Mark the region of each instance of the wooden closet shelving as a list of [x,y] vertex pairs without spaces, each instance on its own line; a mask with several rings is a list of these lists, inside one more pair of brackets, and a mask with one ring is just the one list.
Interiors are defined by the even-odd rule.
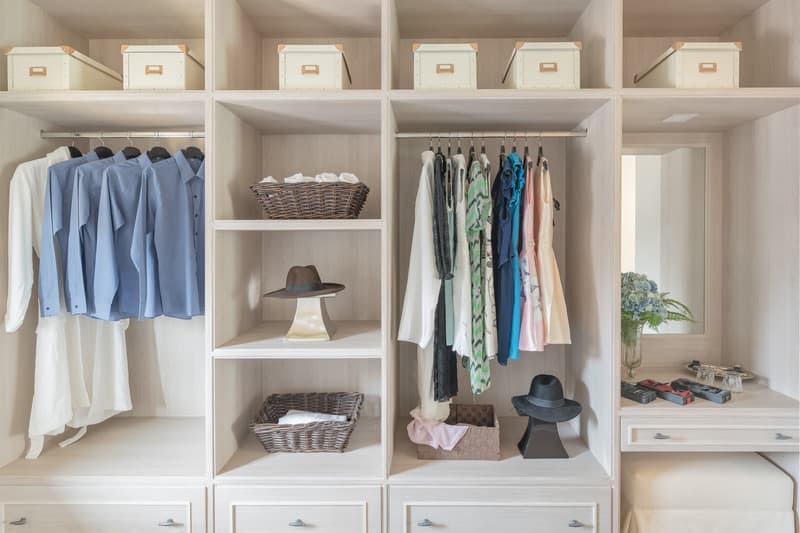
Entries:
[[[296,517],[326,533],[420,533],[419,519],[430,509],[456,524],[462,510],[478,505],[496,529],[511,532],[523,527],[516,513],[536,512],[536,522],[549,531],[567,531],[572,519],[584,524],[582,531],[612,533],[619,530],[620,472],[627,428],[645,421],[713,424],[723,419],[737,432],[761,419],[780,424],[799,417],[798,364],[800,294],[775,287],[797,287],[800,82],[800,16],[796,0],[741,0],[730,6],[717,0],[479,0],[466,9],[460,0],[347,0],[332,2],[232,0],[142,0],[133,7],[122,1],[84,0],[77,11],[56,0],[0,0],[0,46],[68,44],[121,73],[120,44],[185,43],[205,62],[206,82],[202,91],[143,91],[7,92],[5,57],[0,58],[0,174],[8,179],[19,162],[37,158],[61,143],[40,138],[40,130],[202,130],[206,155],[206,316],[186,322],[166,319],[130,324],[128,343],[133,412],[92,428],[82,441],[68,448],[49,447],[38,461],[23,460],[33,382],[35,302],[20,332],[0,334],[0,533],[24,510],[31,526],[47,515],[47,505],[61,505],[73,518],[61,530],[91,531],[129,515],[108,518],[105,505],[124,505],[145,529],[171,518],[193,532],[241,533],[284,528]],[[422,153],[429,140],[398,138],[397,133],[476,131],[507,131],[510,144],[516,131],[587,129],[586,138],[543,139],[559,201],[555,245],[570,314],[573,344],[527,355],[506,369],[493,366],[493,387],[478,401],[495,404],[504,431],[500,462],[434,462],[418,460],[406,434],[407,412],[417,403],[415,348],[396,341]],[[623,146],[655,141],[713,146],[720,195],[712,202],[716,289],[713,336],[644,346],[658,363],[671,364],[696,351],[753,368],[765,380],[726,406],[639,406],[619,398],[620,175]],[[341,454],[265,454],[247,427],[266,396],[274,392],[358,390],[367,398],[348,452]],[[248,187],[263,177],[325,171],[354,171],[371,189],[358,220],[267,220]],[[741,88],[726,90],[636,89],[632,74],[677,40],[742,40]],[[533,374],[558,374],[568,395],[584,404],[581,418],[560,426],[571,460],[523,461],[515,453],[523,422],[511,409],[510,396],[526,392]],[[289,265],[313,263],[325,279],[348,286],[327,305],[340,334],[330,343],[288,344],[281,337],[292,316],[292,304],[261,297],[283,285]],[[500,81],[515,40],[582,40],[581,90],[512,91]],[[342,42],[355,80],[347,91],[278,91],[276,46],[284,42]],[[413,42],[478,42],[478,89],[473,91],[413,91]],[[768,456],[789,471],[800,470],[800,451],[795,442]],[[699,113],[681,125],[661,122],[675,113]],[[6,216],[0,216],[0,250],[6,251]],[[501,140],[485,141],[493,163]],[[157,141],[173,151],[187,144],[179,140]],[[119,139],[105,141],[114,150],[128,143]],[[84,152],[99,141],[77,140]],[[751,451],[777,451],[776,447],[751,445]]]

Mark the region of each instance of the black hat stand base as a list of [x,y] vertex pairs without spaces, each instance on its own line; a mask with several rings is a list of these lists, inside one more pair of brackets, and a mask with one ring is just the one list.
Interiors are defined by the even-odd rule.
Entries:
[[536,419],[532,417],[528,417],[529,419],[527,429],[517,446],[523,458],[528,459],[558,459],[569,458],[561,440],[558,431],[557,424]]

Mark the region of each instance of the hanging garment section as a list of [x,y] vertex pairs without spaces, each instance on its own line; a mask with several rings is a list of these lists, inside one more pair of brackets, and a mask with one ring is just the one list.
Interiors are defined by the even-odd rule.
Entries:
[[[29,425],[30,446],[26,457],[33,460],[42,452],[45,436],[62,434],[67,427],[78,428],[74,436],[60,443],[62,447],[81,439],[89,425],[97,424],[118,413],[132,410],[125,334],[131,318],[177,317],[186,319],[203,314],[204,260],[204,155],[194,146],[171,154],[161,146],[142,151],[130,145],[115,154],[103,145],[83,154],[73,146],[59,148],[39,159],[19,164],[10,183],[8,296],[5,323],[8,333],[22,327],[35,281],[33,254],[38,256],[39,321],[37,327],[34,394]],[[45,138],[99,136],[87,134],[43,134]]]
[[[450,402],[458,393],[458,364],[468,371],[472,396],[479,396],[491,387],[491,359],[504,366],[528,352],[542,352],[548,344],[570,344],[569,322],[558,266],[553,249],[553,235],[558,202],[553,198],[549,162],[539,141],[538,153],[532,156],[526,142],[523,150],[518,151],[515,142],[507,153],[504,140],[497,158],[497,168],[495,172],[483,141],[478,151],[473,138],[502,137],[506,134],[463,134],[441,134],[445,137],[472,137],[469,149],[465,154],[459,141],[454,151],[451,140],[443,152],[440,140],[434,149],[433,135],[398,134],[398,137],[431,137],[430,147],[422,153],[422,167],[414,208],[415,216],[406,288],[398,339],[417,344],[419,406],[413,410],[409,434],[418,434],[433,421],[443,422],[450,414]],[[538,136],[576,136],[586,134],[579,132],[547,132]]]

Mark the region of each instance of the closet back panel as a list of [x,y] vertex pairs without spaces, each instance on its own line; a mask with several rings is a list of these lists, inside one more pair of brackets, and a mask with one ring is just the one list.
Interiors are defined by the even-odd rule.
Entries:
[[260,89],[260,68],[262,52],[261,40],[248,15],[235,0],[215,0],[213,4],[213,16],[215,32],[214,39],[214,70],[215,88],[219,90],[244,89]]
[[[397,142],[398,171],[397,176],[398,188],[397,225],[399,229],[396,266],[397,286],[395,302],[396,322],[400,320],[408,273],[408,265],[414,221],[414,203],[418,187],[421,165],[421,151],[428,149],[429,139],[404,139]],[[556,375],[566,383],[564,355],[564,346],[548,346],[543,353],[524,352],[518,361],[510,361],[506,368],[493,362],[491,369],[492,387],[474,401],[481,403],[494,404],[498,416],[516,416],[510,400],[513,395],[522,394],[529,390],[530,381],[538,373],[548,373]],[[569,218],[572,208],[565,198],[565,182],[570,179],[566,173],[566,141],[562,139],[544,139],[543,149],[551,164],[551,176],[555,197],[561,201],[561,211],[557,212],[554,239],[554,246],[563,281],[567,262],[566,243],[569,239]],[[398,396],[396,414],[401,421],[406,420],[407,413],[418,403],[417,387],[416,346],[405,342],[396,342]],[[468,403],[473,402],[468,373],[459,366],[459,395],[454,401]],[[497,172],[497,160],[501,139],[489,139],[486,143],[486,152],[492,162],[492,180]],[[539,144],[530,138],[530,150],[535,153]],[[465,155],[469,148],[469,140],[463,140],[462,145]],[[523,150],[524,142],[519,140],[517,146],[519,152]],[[510,151],[512,146],[510,138],[506,144],[506,150]],[[456,143],[451,148],[456,151]],[[570,308],[570,318],[573,312]]]

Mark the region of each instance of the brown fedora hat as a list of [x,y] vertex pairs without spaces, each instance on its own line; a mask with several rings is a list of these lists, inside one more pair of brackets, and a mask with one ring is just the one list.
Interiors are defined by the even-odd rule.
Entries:
[[309,265],[307,266],[292,266],[287,275],[285,288],[270,292],[264,295],[265,297],[282,298],[301,298],[319,296],[336,293],[344,289],[344,285],[337,283],[323,283],[315,266]]

